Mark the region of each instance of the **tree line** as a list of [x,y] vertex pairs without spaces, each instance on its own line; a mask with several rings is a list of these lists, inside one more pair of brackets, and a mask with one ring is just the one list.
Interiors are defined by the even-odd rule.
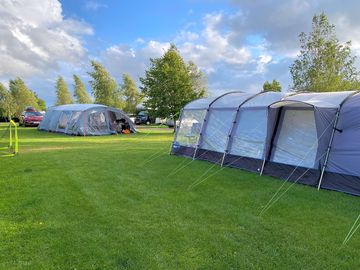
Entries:
[[109,72],[99,63],[93,60],[91,63],[93,70],[87,74],[92,78],[89,82],[92,89],[92,92],[94,99],[90,96],[86,89],[85,85],[78,75],[73,75],[74,85],[73,84],[74,94],[72,97],[66,82],[60,75],[56,82],[56,101],[55,105],[61,105],[77,103],[80,104],[88,104],[92,103],[101,104],[117,108],[122,109],[128,113],[134,113],[138,104],[141,103],[143,97],[136,85],[134,81],[129,74],[123,74],[123,84],[118,85],[114,78],[112,78]]
[[[64,79],[60,76],[56,82],[56,105],[76,103],[98,103],[122,109],[129,113],[134,113],[138,104],[142,102],[149,112],[155,117],[168,117],[177,118],[182,107],[192,100],[203,97],[208,94],[206,77],[193,61],[185,62],[175,45],[171,45],[169,49],[160,57],[151,59],[144,76],[140,78],[140,84],[139,89],[129,74],[123,74],[122,79],[123,83],[119,85],[106,69],[99,62],[91,61],[92,71],[89,72],[92,97],[91,98],[79,76],[73,74],[74,86],[74,96],[72,96]],[[297,57],[289,68],[293,83],[289,87],[294,91],[307,91],[318,92],[351,90],[360,88],[360,75],[355,66],[356,56],[352,56],[350,40],[342,45],[337,38],[334,25],[330,23],[325,13],[313,16],[312,23],[312,31],[308,34],[303,32],[299,34],[300,51]],[[45,102],[32,90],[27,87],[21,77],[9,81],[9,89],[0,83],[0,116],[18,117],[21,113],[25,106],[32,106],[42,110],[46,109]],[[263,86],[263,91],[281,91],[282,87],[278,81],[274,79],[270,82],[266,80]]]

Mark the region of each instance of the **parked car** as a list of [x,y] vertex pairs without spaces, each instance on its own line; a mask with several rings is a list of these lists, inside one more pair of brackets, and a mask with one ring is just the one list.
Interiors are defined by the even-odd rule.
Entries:
[[136,115],[134,114],[128,114],[129,117],[132,122],[135,123]]
[[19,119],[19,125],[22,126],[38,126],[43,119],[44,115],[40,112],[31,110],[26,110],[28,111],[24,111]]
[[137,115],[135,119],[135,124],[139,125],[144,124],[148,125],[152,123],[154,123],[154,119],[150,116],[149,115],[147,111],[140,111]]

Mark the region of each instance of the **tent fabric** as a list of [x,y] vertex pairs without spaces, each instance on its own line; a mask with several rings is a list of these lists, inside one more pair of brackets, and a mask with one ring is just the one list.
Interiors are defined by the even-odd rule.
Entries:
[[289,95],[283,98],[283,100],[272,105],[272,107],[278,106],[283,106],[288,103],[305,103],[318,108],[335,108],[339,107],[343,100],[344,100],[350,95],[356,93],[356,91],[343,91],[341,92],[331,92],[309,93],[301,93]]
[[356,94],[346,102],[345,102],[340,111],[339,119],[336,130],[334,134],[334,138],[329,156],[329,160],[325,172],[324,179],[321,186],[324,188],[346,192],[357,195],[360,195],[360,165],[360,94]]
[[217,98],[211,97],[213,98],[203,98],[195,100],[187,104],[184,108],[184,110],[188,110],[203,109],[208,109],[209,105]]
[[[240,168],[308,185],[360,195],[360,128],[360,94],[356,91],[326,93],[293,93],[287,94],[275,92],[253,93],[231,92],[216,98],[200,99],[190,103],[184,107],[177,132],[172,147],[172,154],[187,156],[197,159],[203,159],[218,163],[224,166]],[[322,179],[322,169],[325,172]]]
[[128,129],[132,132],[136,132],[135,126],[127,115],[123,111],[110,107],[98,104],[70,104],[68,105],[64,105],[53,107],[48,110],[38,128],[39,130],[63,133],[71,135],[104,135],[121,133],[123,129]]

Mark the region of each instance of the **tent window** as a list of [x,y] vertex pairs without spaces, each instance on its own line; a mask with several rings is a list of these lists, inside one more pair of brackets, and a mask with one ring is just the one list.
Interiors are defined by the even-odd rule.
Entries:
[[232,139],[232,143],[230,151],[230,154],[246,157],[249,157],[258,159],[262,159],[264,150],[267,133],[267,112],[265,109],[253,110],[241,110],[235,131]]
[[283,118],[278,130],[277,139],[273,148],[273,152],[272,161],[285,164],[309,168],[314,168],[318,146],[317,139],[317,132],[315,120],[314,111],[307,109],[285,109],[283,112]]
[[228,136],[237,110],[211,110],[208,123],[206,127],[202,141],[201,148],[203,149],[220,152],[224,152],[226,147]]
[[185,110],[183,113],[181,121],[176,140],[181,146],[195,147],[199,138],[199,135],[201,131],[201,127],[206,113],[206,110]]
[[71,132],[75,130],[76,126],[76,124],[81,114],[81,112],[80,112],[76,111],[78,112],[73,112],[70,119],[68,123],[68,131]]
[[63,111],[59,119],[58,125],[58,129],[64,129],[66,128],[69,121],[71,117],[72,112],[70,111]]
[[94,111],[90,113],[89,118],[89,127],[93,128],[95,130],[108,130],[108,125],[106,119],[105,112],[103,111],[99,112],[95,111],[94,113]]

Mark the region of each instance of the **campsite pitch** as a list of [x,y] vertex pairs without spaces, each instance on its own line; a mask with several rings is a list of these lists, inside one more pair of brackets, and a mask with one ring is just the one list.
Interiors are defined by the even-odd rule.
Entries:
[[[168,155],[173,135],[170,129],[142,129],[139,134],[97,137],[75,137],[38,131],[34,128],[19,128],[20,154],[14,157],[1,159],[0,186],[0,269],[252,269],[355,269],[359,268],[360,232],[355,233],[345,246],[340,246],[360,212],[359,197],[298,185],[292,186],[287,193],[261,216],[260,212],[282,183],[277,179],[265,177],[235,169],[226,168],[197,185],[193,183],[205,172],[210,174],[220,169],[211,163],[186,159]],[[180,163],[188,165],[173,173]],[[0,125],[0,133],[5,127]],[[0,143],[5,143],[2,137]]]

